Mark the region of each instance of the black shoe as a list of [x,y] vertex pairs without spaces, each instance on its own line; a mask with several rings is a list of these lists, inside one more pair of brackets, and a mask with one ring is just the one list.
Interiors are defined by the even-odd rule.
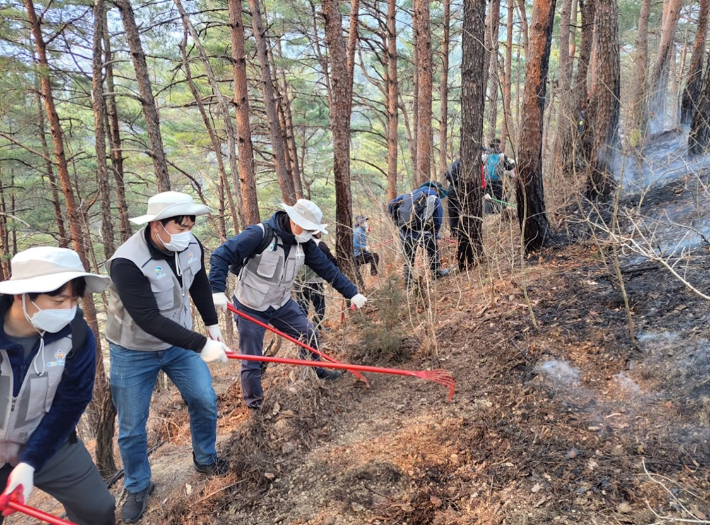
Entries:
[[229,462],[222,458],[217,457],[216,461],[208,465],[203,465],[196,462],[195,457],[193,451],[193,465],[196,471],[203,474],[217,476],[223,476],[227,474],[230,469]]
[[252,411],[257,411],[261,409],[262,405],[262,401],[256,401],[251,404],[247,405],[247,408]]
[[450,271],[449,269],[444,269],[442,270],[438,270],[435,272],[434,273],[434,279],[437,279],[445,277],[448,275],[449,275]]
[[143,515],[146,509],[148,497],[151,495],[155,488],[155,484],[151,481],[145,490],[135,493],[128,493],[127,498],[122,507],[121,512],[121,519],[126,523],[133,523],[138,521]]
[[318,378],[324,380],[335,380],[342,376],[343,372],[338,370],[327,370],[322,368],[318,369],[316,373]]

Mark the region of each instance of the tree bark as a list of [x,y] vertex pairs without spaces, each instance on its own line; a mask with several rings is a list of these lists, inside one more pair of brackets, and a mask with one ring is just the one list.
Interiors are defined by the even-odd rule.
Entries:
[[254,35],[261,72],[261,83],[267,117],[269,124],[271,143],[275,169],[284,202],[292,205],[296,200],[295,190],[293,182],[289,176],[286,161],[283,139],[279,123],[272,79],[267,53],[266,37],[260,8],[258,0],[249,0]]
[[518,173],[516,184],[517,212],[526,253],[539,249],[549,240],[550,230],[545,208],[543,181],[542,148],[543,127],[548,69],[556,0],[534,0],[533,7],[532,29],[527,54],[526,78],[523,99],[521,131],[519,136]]
[[460,221],[460,231],[457,250],[457,260],[459,269],[463,271],[477,264],[483,251],[482,222],[482,204],[481,165],[480,154],[482,145],[485,91],[484,72],[486,65],[484,43],[486,0],[471,0],[464,3],[463,12],[462,58],[461,75],[461,101],[462,113],[461,136],[467,138],[460,143],[460,154],[462,163],[460,200],[462,211]]
[[[506,149],[506,142],[509,136],[514,136],[514,130],[511,129],[513,125],[511,109],[511,93],[512,71],[513,24],[514,12],[513,0],[508,0],[506,28],[507,32],[504,74],[503,91],[504,123],[501,135],[501,146],[504,152]],[[512,149],[517,150],[517,148]]]
[[399,94],[397,62],[398,62],[397,47],[396,12],[396,0],[388,0],[387,31],[387,72],[386,76],[387,84],[387,126],[388,162],[387,178],[388,182],[388,201],[397,197],[398,147],[398,102]]
[[355,274],[353,255],[352,220],[352,200],[350,182],[350,130],[348,97],[351,93],[351,81],[348,74],[346,48],[343,36],[342,19],[339,8],[339,0],[324,0],[323,13],[325,20],[325,35],[330,57],[330,77],[332,94],[330,112],[330,123],[333,140],[334,162],[333,166],[336,195],[336,251],[340,267],[352,278]]
[[617,0],[597,0],[596,27],[599,63],[598,78],[595,91],[590,94],[590,100],[585,119],[585,130],[591,143],[591,152],[587,154],[588,164],[588,192],[590,197],[608,197],[615,185],[611,164],[614,148],[618,141],[618,129],[620,106],[620,62],[618,28],[618,13]]
[[[32,0],[24,0],[29,22],[35,43],[40,68],[47,73],[41,76],[41,86],[52,137],[57,169],[65,200],[70,230],[75,250],[81,259],[84,268],[90,268],[84,244],[84,235],[73,191],[64,149],[63,133],[54,100],[49,73],[50,69],[47,57],[46,44],[42,35],[40,21],[37,16]],[[111,474],[116,470],[113,455],[112,441],[114,430],[114,417],[108,413],[111,409],[110,391],[104,369],[100,339],[96,336],[96,354],[97,358],[96,379],[93,403],[100,418],[96,425],[97,443],[97,466],[104,477]],[[100,334],[93,297],[89,295],[82,300],[87,322],[95,334]]]
[[526,0],[517,0],[517,5],[519,12],[520,16],[521,28],[523,36],[523,47],[526,57],[528,56],[529,40],[529,29],[527,21],[526,8]]
[[492,0],[490,4],[489,21],[487,28],[488,51],[487,80],[488,103],[487,107],[488,121],[488,126],[484,144],[489,144],[497,134],[497,112],[499,79],[498,70],[498,63],[500,12],[500,0]]
[[[125,243],[133,233],[129,220],[128,207],[125,194],[123,159],[117,106],[114,96],[107,96],[106,103],[108,124],[106,128],[110,137],[112,166],[116,189],[116,206],[119,218],[119,234],[121,243]],[[115,93],[113,63],[107,19],[107,10],[104,10],[103,28],[106,81],[107,88],[109,93]]]
[[104,23],[103,25],[105,7],[104,0],[94,0],[94,25],[92,75],[92,97],[94,116],[95,140],[95,147],[97,166],[97,176],[101,209],[102,243],[105,261],[109,261],[115,250],[113,219],[111,211],[111,193],[107,163],[106,144],[106,131],[105,124],[107,114],[103,86],[103,51],[102,47]]
[[[246,55],[244,41],[244,29],[241,0],[229,0],[229,20],[232,50],[232,57],[234,84],[234,99],[237,129],[237,142],[239,157],[238,167],[242,198],[242,203],[245,222],[245,227],[260,222],[260,216],[257,197],[251,129],[249,118],[249,106],[246,67]],[[232,178],[236,177],[236,173],[232,173]]]
[[571,99],[568,94],[571,83],[571,61],[569,52],[570,50],[570,21],[572,4],[572,0],[564,0],[560,15],[559,59],[558,88],[561,94],[559,104],[557,132],[554,149],[555,161],[555,165],[556,169],[562,169],[562,155],[561,140],[566,130],[570,129],[570,121],[576,122],[576,116],[571,105]]
[[664,12],[660,45],[649,83],[649,105],[645,114],[649,124],[648,132],[655,133],[663,131],[666,123],[666,99],[669,75],[670,62],[674,49],[674,38],[680,15],[682,0],[666,0],[664,4]]
[[444,173],[447,169],[448,165],[447,150],[447,134],[448,112],[448,85],[449,63],[450,29],[450,4],[451,0],[444,0],[443,27],[443,31],[441,55],[442,57],[442,67],[440,79],[440,104],[441,110],[440,117],[439,140],[439,166],[438,173]]
[[133,9],[129,0],[116,0],[116,4],[120,11],[136,75],[143,111],[146,121],[146,126],[151,147],[151,155],[157,180],[158,189],[160,192],[169,191],[171,187],[166,158],[160,128],[159,114],[152,91],[151,83],[145,55],[143,51]]
[[[706,73],[702,92],[696,105],[696,110],[692,120],[688,141],[689,151],[690,155],[696,156],[705,154],[708,150],[710,145],[710,74]],[[705,69],[710,68],[710,55],[708,55],[708,62]]]
[[432,56],[429,0],[414,0],[414,16],[418,19],[415,39],[419,61],[416,73],[419,82],[417,124],[417,160],[415,180],[418,186],[431,179],[432,154],[432,107],[433,85]]
[[682,99],[681,108],[681,124],[685,125],[689,125],[692,121],[696,106],[702,87],[702,63],[705,52],[705,44],[707,39],[708,17],[708,12],[710,9],[710,0],[700,0],[700,9],[696,29],[696,36],[694,44]]

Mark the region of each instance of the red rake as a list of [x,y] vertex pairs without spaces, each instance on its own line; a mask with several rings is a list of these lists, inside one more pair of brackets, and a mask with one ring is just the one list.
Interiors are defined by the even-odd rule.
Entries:
[[62,519],[22,503],[22,485],[18,485],[18,487],[9,494],[3,494],[0,498],[0,510],[13,509],[29,516],[53,525],[76,525],[71,522]]
[[336,369],[347,370],[353,372],[368,372],[415,377],[426,380],[435,382],[444,386],[449,390],[447,401],[451,400],[454,393],[455,385],[454,379],[446,370],[442,369],[427,371],[416,371],[378,367],[335,362],[331,362],[327,363],[307,360],[293,359],[237,354],[229,351],[226,356],[231,359],[236,359],[250,361],[259,361],[303,366],[324,367]]
[[[296,344],[309,351],[318,355],[327,361],[334,363],[340,363],[339,361],[292,337],[282,332],[267,324],[260,321],[237,309],[231,304],[228,303],[227,307],[229,311],[260,326]],[[369,388],[369,383],[363,375],[355,371],[351,371],[357,378],[364,382],[367,388]],[[316,364],[315,366],[320,366]]]

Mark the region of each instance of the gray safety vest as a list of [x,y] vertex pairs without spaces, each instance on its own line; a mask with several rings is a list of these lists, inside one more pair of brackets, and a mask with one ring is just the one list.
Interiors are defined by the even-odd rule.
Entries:
[[[189,290],[194,280],[194,276],[202,267],[200,246],[193,236],[187,249],[176,255],[176,267],[182,276],[182,286],[166,261],[162,259],[153,259],[145,238],[145,227],[136,233],[115,252],[109,263],[118,258],[128,259],[135,264],[149,281],[151,289],[155,297],[160,314],[188,329],[192,329],[192,318],[190,308]],[[149,334],[139,327],[124,307],[114,283],[110,282],[109,289],[110,295],[107,315],[106,332],[107,340],[128,349],[146,351],[161,351],[173,346]]]
[[279,308],[285,304],[291,297],[290,293],[300,267],[304,264],[305,254],[301,244],[292,245],[286,258],[282,240],[274,231],[274,237],[271,243],[262,253],[250,258],[240,272],[235,294],[240,303],[256,311],[263,311],[270,307]]
[[66,357],[72,348],[72,338],[68,336],[45,345],[36,355],[29,367],[17,397],[13,397],[14,377],[9,358],[5,349],[0,350],[0,425],[0,464],[9,463],[16,466],[18,459],[18,455],[51,407],[59,384],[62,378]]

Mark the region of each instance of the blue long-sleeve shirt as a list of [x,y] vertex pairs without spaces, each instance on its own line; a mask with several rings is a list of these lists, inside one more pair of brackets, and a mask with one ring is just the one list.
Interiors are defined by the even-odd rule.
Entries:
[[[73,328],[83,324],[82,330],[76,330],[86,334],[83,341],[73,341],[74,355],[66,359],[63,376],[59,384],[51,407],[29,439],[26,445],[19,455],[19,461],[34,467],[36,472],[41,470],[47,462],[68,439],[92,398],[96,365],[96,342],[93,332],[86,325],[82,312],[78,310],[74,322],[56,333],[45,333],[44,339],[47,344],[72,334]],[[24,358],[24,348],[19,344],[11,341],[7,338],[3,325],[0,325],[0,345],[7,353],[13,373],[13,396],[17,396],[26,374],[39,349],[39,339],[27,359]],[[0,319],[4,319],[5,313],[12,303],[13,296],[0,296]]]
[[354,236],[353,240],[354,248],[354,254],[356,258],[362,253],[366,252],[367,242],[367,234],[364,226],[357,226],[354,231]]
[[[232,264],[240,263],[252,255],[263,239],[263,230],[257,225],[252,225],[238,235],[230,239],[214,251],[210,259],[210,265],[209,280],[214,293],[225,292],[229,268]],[[315,241],[311,240],[302,245],[305,257],[304,263],[314,270],[318,275],[329,283],[348,300],[358,293],[357,288],[325,255],[317,246]],[[269,219],[268,223],[274,231],[282,240],[287,257],[291,248],[297,244],[295,237],[290,231],[287,213],[281,211],[276,213]]]

